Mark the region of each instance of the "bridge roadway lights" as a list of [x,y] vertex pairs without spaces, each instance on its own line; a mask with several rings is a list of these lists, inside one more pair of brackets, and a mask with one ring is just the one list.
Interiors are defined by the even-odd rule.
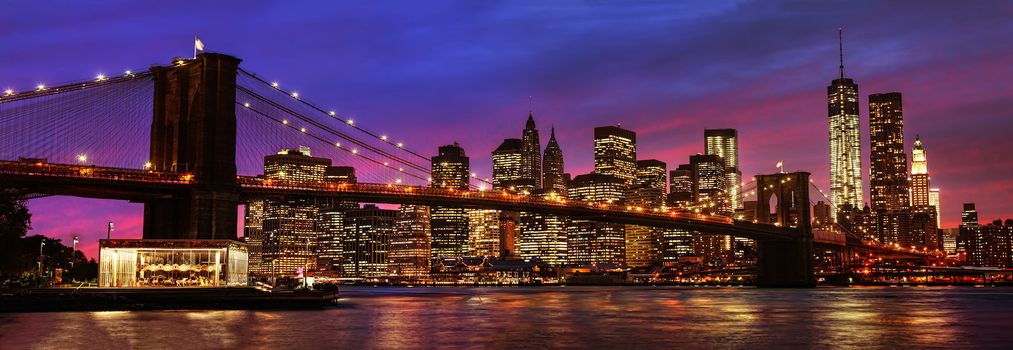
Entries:
[[815,287],[816,283],[813,268],[813,241],[808,191],[810,174],[806,172],[796,172],[756,176],[757,192],[756,220],[760,223],[777,224],[781,227],[794,227],[798,232],[795,239],[788,241],[757,240],[757,286],[774,288],[785,287],[808,288]]
[[143,238],[178,239],[235,239],[239,197],[238,185],[236,181],[236,117],[235,113],[236,81],[240,59],[220,54],[204,53],[179,65],[152,67],[154,86],[153,118],[151,128],[150,162],[155,169],[161,171],[187,172],[193,174],[193,188],[177,192],[171,199],[145,201]]

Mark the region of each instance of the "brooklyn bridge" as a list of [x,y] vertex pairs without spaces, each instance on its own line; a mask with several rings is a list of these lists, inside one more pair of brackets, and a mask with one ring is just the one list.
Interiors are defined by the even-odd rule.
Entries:
[[[913,248],[879,245],[843,228],[814,229],[810,212],[812,194],[821,195],[805,171],[756,175],[743,189],[756,199],[758,213],[771,213],[748,220],[678,208],[646,208],[613,203],[595,203],[556,197],[541,197],[494,187],[488,180],[472,172],[469,189],[431,187],[431,159],[392,137],[366,128],[349,117],[313,103],[277,83],[240,68],[240,59],[223,54],[203,53],[193,58],[175,59],[171,64],[52,86],[40,85],[30,91],[5,91],[0,97],[0,183],[22,189],[35,196],[70,196],[122,200],[144,203],[144,239],[236,239],[238,207],[253,200],[313,198],[362,202],[490,209],[558,215],[576,219],[686,230],[703,233],[728,235],[755,240],[757,255],[757,285],[768,287],[814,287],[814,249],[833,250],[844,256],[871,253],[918,259],[929,259],[935,254]],[[356,167],[360,181],[354,183],[265,179],[257,173],[261,157],[286,145],[309,144],[337,161]]]

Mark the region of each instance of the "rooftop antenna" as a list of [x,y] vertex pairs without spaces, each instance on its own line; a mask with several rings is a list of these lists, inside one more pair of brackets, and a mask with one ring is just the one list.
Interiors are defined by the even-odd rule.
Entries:
[[844,80],[844,75],[843,54],[843,28],[839,27],[838,32],[839,30],[839,45],[840,65],[839,67],[840,71],[840,78]]
[[533,112],[533,96],[529,95],[529,114],[532,114]]

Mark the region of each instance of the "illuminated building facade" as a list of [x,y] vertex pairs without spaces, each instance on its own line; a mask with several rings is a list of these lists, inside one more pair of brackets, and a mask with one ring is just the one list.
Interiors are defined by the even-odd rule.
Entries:
[[[320,206],[317,223],[320,234],[317,245],[317,268],[319,274],[335,277],[343,273],[343,265],[345,261],[344,246],[346,239],[345,221],[346,211],[359,208],[358,203],[338,200],[329,200],[319,204]],[[336,183],[357,183],[354,168],[346,166],[329,166],[324,173],[324,181]]]
[[636,147],[636,134],[632,131],[615,126],[607,126],[594,128],[594,149],[595,155],[594,159],[595,165],[594,173],[613,176],[622,180],[625,186],[632,186],[637,181]]
[[974,203],[964,203],[961,215],[961,223],[957,239],[956,250],[958,258],[962,258],[968,263],[973,266],[983,266],[984,262],[984,258],[981,254],[981,250],[974,246],[975,242],[982,242],[981,232],[979,227],[978,214]]
[[[567,263],[568,253],[568,244],[566,218],[560,216],[548,214],[522,212],[519,217],[520,233],[518,250],[520,258],[526,261],[538,259],[544,263],[553,266],[560,266]],[[558,198],[554,192],[537,191],[532,194],[549,198]]]
[[550,138],[545,149],[543,159],[543,188],[548,192],[553,192],[564,195],[566,194],[568,178],[565,173],[563,154],[561,149],[556,140],[553,127],[550,132]]
[[934,207],[936,212],[937,227],[941,227],[941,217],[940,188],[931,188],[929,191],[929,202],[930,206]]
[[885,244],[898,244],[903,247],[909,247],[914,244],[921,244],[920,238],[916,240],[911,233],[911,216],[912,212],[909,208],[894,210],[880,210],[875,213],[876,221],[876,229],[879,241]]
[[695,254],[693,240],[694,232],[680,229],[663,229],[659,250],[660,257],[664,265],[673,265],[679,262],[680,257],[691,256]]
[[347,277],[380,278],[388,276],[388,253],[390,236],[393,234],[397,217],[397,210],[380,209],[374,205],[366,205],[361,208],[348,210],[345,215],[345,238],[343,245],[344,262],[343,267],[343,275]]
[[323,275],[334,276],[340,275],[343,271],[344,256],[345,224],[346,209],[333,208],[332,209],[321,210],[318,216],[318,227],[320,230],[320,236],[317,247],[317,268],[319,273]]
[[729,202],[733,211],[742,208],[741,182],[742,184],[741,172],[739,169],[739,156],[738,147],[737,130],[733,129],[707,129],[705,132],[705,154],[712,155],[719,155],[724,162],[725,178],[725,192]]
[[916,207],[921,206],[931,206],[930,195],[931,190],[927,164],[927,159],[920,137],[916,136],[912,150],[911,173],[911,205]]
[[[870,168],[871,204],[874,211],[885,210],[892,211],[907,208],[912,203],[909,197],[909,189],[906,152],[904,151],[903,114],[901,94],[896,92],[873,94],[869,96],[869,112],[871,151]],[[926,206],[928,198],[923,198]]]
[[1006,268],[1013,267],[1013,232],[1013,219],[1008,219],[1004,222],[998,219],[987,225],[983,225],[978,228],[979,234],[972,237],[968,245],[970,259],[969,263],[974,266]]
[[263,200],[252,200],[245,205],[244,210],[244,233],[243,240],[247,244],[248,256],[248,271],[250,276],[259,277],[263,272],[263,244],[264,234],[263,227],[265,203]]
[[[625,240],[624,225],[583,220],[571,220],[567,226],[567,242],[568,264],[580,266],[608,264],[621,265],[625,264]],[[621,202],[625,194],[626,180],[615,176],[597,173],[576,176],[571,182],[568,191],[571,200],[583,201],[593,203],[605,203],[609,205],[623,205]]]
[[[743,210],[742,187],[742,176],[739,167],[739,155],[737,129],[706,129],[704,132],[705,140],[704,144],[705,154],[719,156],[724,162],[725,185],[724,190],[725,210],[729,215],[738,210]],[[737,260],[752,258],[752,251],[755,244],[752,240],[740,237],[724,236],[726,248],[732,249]]]
[[104,239],[99,241],[99,287],[175,287],[197,288],[202,287],[245,287],[248,283],[248,271],[247,267],[248,255],[245,244],[231,240],[171,240],[149,239],[120,239],[110,240]]
[[831,199],[833,208],[842,208],[846,205],[856,208],[862,208],[862,184],[860,123],[858,93],[858,87],[852,79],[845,78],[843,62],[843,45],[841,40],[841,53],[840,76],[828,86],[829,137],[830,149],[830,163]]
[[910,228],[912,243],[918,244],[930,249],[942,249],[942,237],[941,232],[938,228],[937,224],[935,207],[927,206],[911,207]]
[[515,191],[534,189],[534,184],[528,179],[524,179],[523,172],[522,139],[505,139],[496,150],[492,151],[492,163],[493,167],[492,174],[492,182],[494,188],[503,189],[509,189]]
[[430,218],[429,207],[413,205],[403,205],[398,209],[395,230],[390,234],[388,256],[389,260],[388,269],[390,276],[398,277],[404,279],[417,279],[427,277],[430,270]]
[[[268,270],[264,275],[279,276],[295,275],[297,269],[314,269],[317,264],[316,247],[321,234],[317,226],[319,209],[318,204],[306,199],[267,200],[265,203],[263,227],[264,233],[262,270]],[[323,181],[325,171],[331,162],[328,158],[312,157],[309,148],[301,147],[297,150],[286,149],[276,154],[265,157],[264,166],[264,178],[269,179],[300,181]]]
[[694,181],[693,186],[694,200],[695,204],[701,211],[729,215],[734,212],[726,192],[727,187],[724,164],[724,160],[719,155],[698,155],[690,156],[690,164],[693,170],[693,177]]
[[939,230],[942,232],[943,240],[943,248],[947,254],[948,257],[956,257],[957,251],[957,242],[960,230],[957,228],[946,228]]
[[324,181],[336,183],[356,183],[357,179],[354,168],[349,166],[330,166],[325,169],[324,177]]
[[487,209],[467,209],[469,232],[468,245],[469,249],[468,256],[498,257],[500,252],[500,211]]
[[[431,243],[431,258],[434,260],[447,257],[452,258],[464,256],[469,253],[468,244],[468,217],[465,209],[434,206],[430,209]],[[432,157],[432,181],[431,186],[435,188],[442,188],[467,190],[469,185],[469,176],[470,162],[463,149],[455,142],[454,144],[439,147],[437,156]]]
[[[721,156],[712,154],[702,155],[698,154],[690,156],[690,164],[693,170],[694,188],[694,205],[699,212],[723,215],[732,215],[733,209],[726,191],[728,187],[726,181],[725,162]],[[732,236],[694,233],[694,252],[703,258],[709,263],[717,265],[729,262],[733,254],[733,240]]]
[[641,185],[653,188],[661,189],[663,194],[668,187],[667,180],[667,166],[664,162],[654,159],[650,159],[646,160],[637,160],[637,176],[636,185]]
[[[636,225],[625,225],[625,256],[626,264],[631,267],[643,267],[650,266],[659,259],[660,242],[664,230],[660,228]],[[627,190],[626,199],[626,205],[636,209],[645,211],[660,210],[664,205],[665,194],[664,189],[664,167],[662,166],[661,173],[663,177],[660,183],[654,183],[655,186],[650,186],[651,182],[644,182]]]
[[673,170],[669,173],[669,193],[666,200],[668,206],[675,208],[689,208],[695,201],[694,187],[695,181],[695,177],[692,165],[688,164],[680,164],[677,169]]
[[529,113],[522,136],[522,155],[521,170],[522,178],[527,180],[531,183],[532,189],[542,187],[542,174],[541,169],[542,165],[541,148],[538,129],[536,127],[533,115]]

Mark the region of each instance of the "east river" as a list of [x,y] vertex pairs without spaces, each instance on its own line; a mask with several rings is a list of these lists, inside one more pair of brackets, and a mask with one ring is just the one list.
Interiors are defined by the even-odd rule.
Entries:
[[643,349],[648,348],[857,348],[870,349],[985,348],[1013,348],[1013,288],[930,287],[820,288],[810,290],[697,287],[669,288],[633,287],[433,288],[348,287],[342,290],[344,296],[337,308],[311,311],[155,311],[24,313],[0,314],[0,349],[163,349],[189,350],[210,348],[233,349],[273,348],[280,349],[327,349],[488,348],[492,349],[543,348]]

